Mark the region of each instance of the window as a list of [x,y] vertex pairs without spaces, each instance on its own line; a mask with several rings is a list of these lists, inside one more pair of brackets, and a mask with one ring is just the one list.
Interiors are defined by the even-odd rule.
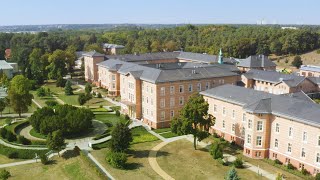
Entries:
[[280,128],[278,123],[276,123],[276,127],[275,130],[278,134],[279,132],[279,128]]
[[[213,112],[217,112],[217,105],[215,104],[214,103]],[[320,135],[319,137],[319,146],[320,144]]]
[[305,149],[303,147],[301,150],[301,157],[304,158],[305,158],[306,154]]
[[225,115],[226,115],[226,109],[227,108],[223,107],[222,114]]
[[232,110],[232,118],[235,118],[235,110]]
[[234,134],[235,131],[235,124],[232,124],[232,129],[231,129]]
[[242,127],[241,136],[244,137],[245,135],[245,127]]
[[173,117],[174,117],[174,111],[172,109],[170,112],[170,116]]
[[278,139],[275,139],[275,142],[274,147],[277,148],[279,147],[279,144]]
[[251,135],[248,134],[247,137],[247,143],[250,144],[251,144]]
[[112,81],[115,81],[115,75],[112,75]]
[[225,120],[223,120],[222,123],[222,128],[225,128]]
[[175,104],[175,99],[176,98],[172,97],[170,99],[170,107],[173,107]]
[[256,143],[257,146],[262,146],[262,137],[261,136],[257,136]]
[[181,85],[179,87],[179,92],[182,93],[184,92],[184,87],[185,86]]
[[320,146],[320,136],[318,136],[318,146]]
[[320,153],[317,153],[316,158],[316,162],[319,163],[320,163]]
[[179,104],[182,105],[184,104],[184,97],[179,97]]
[[161,87],[160,90],[160,95],[163,96],[165,95],[165,87]]
[[206,82],[205,90],[206,88],[206,90],[210,88],[210,83],[208,82]]
[[151,105],[153,105],[153,99],[152,98],[150,99]]
[[160,102],[160,107],[163,108],[165,107],[165,99],[161,99]]
[[257,131],[262,131],[263,129],[263,122],[262,121],[258,121],[257,124]]
[[307,132],[303,132],[303,141],[306,142],[307,140]]
[[193,91],[193,87],[192,84],[189,84],[188,90],[190,91],[188,92],[192,92]]
[[170,86],[170,94],[174,94],[175,88],[174,86]]
[[287,152],[291,153],[292,151],[292,145],[293,144],[289,143],[288,144]]
[[293,128],[291,127],[289,127],[289,133],[288,131],[289,135],[288,133],[289,137],[291,137],[293,136]]
[[150,93],[153,94],[153,87],[150,87]]
[[201,91],[201,83],[198,83],[197,86],[197,90],[200,91]]
[[252,120],[250,118],[248,121],[248,129],[251,129],[252,125]]
[[151,114],[151,117],[153,117],[153,111],[151,109],[151,113],[150,111]]
[[146,103],[149,103],[149,100],[147,96],[146,101]]
[[112,88],[115,89],[115,83],[112,83]]
[[247,114],[243,113],[242,121],[245,122],[246,122],[246,115]]
[[162,120],[165,119],[165,111],[161,111],[161,117],[160,117]]

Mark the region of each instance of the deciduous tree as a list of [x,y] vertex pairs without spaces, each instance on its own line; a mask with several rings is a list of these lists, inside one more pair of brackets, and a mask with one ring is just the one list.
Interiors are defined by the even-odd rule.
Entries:
[[47,138],[47,145],[50,150],[58,151],[58,154],[60,158],[60,153],[59,153],[65,145],[65,140],[61,131],[62,130],[56,130],[58,131],[54,131],[52,134],[50,133]]

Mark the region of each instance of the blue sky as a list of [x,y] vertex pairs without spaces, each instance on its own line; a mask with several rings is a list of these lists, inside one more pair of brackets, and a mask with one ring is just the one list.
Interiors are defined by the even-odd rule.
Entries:
[[218,0],[123,0],[5,0],[0,0],[1,8],[0,25],[11,25],[48,24],[73,24],[122,23],[151,23],[168,24],[189,23],[193,24],[200,23],[218,24],[223,23],[247,23],[254,24],[263,19],[265,23],[274,24],[272,23],[283,24],[320,24],[320,0]]

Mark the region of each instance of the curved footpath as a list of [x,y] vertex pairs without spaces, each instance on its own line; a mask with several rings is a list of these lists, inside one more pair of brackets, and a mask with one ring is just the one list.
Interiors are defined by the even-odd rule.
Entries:
[[26,146],[21,146],[10,144],[6,142],[1,139],[0,140],[0,144],[4,145],[5,146],[17,149],[21,149],[32,150],[46,150],[49,148],[43,147],[44,148],[40,147],[34,147],[28,146],[24,145]]
[[30,131],[34,128],[30,125],[22,129],[20,129],[17,133],[17,134],[23,136],[28,139],[30,140],[39,141],[46,141],[46,139],[38,138],[31,135],[30,132]]

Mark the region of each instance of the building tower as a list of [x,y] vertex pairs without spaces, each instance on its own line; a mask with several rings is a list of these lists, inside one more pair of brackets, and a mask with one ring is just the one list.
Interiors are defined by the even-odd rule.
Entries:
[[220,47],[219,55],[218,59],[219,57],[218,62],[219,64],[223,64],[224,63],[223,60],[223,54],[221,49]]

